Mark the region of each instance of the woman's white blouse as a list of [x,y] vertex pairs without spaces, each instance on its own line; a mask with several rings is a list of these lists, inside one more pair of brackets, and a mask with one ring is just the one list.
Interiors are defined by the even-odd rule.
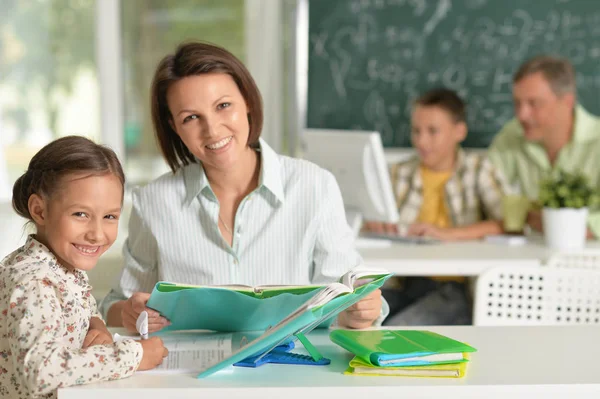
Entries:
[[117,283],[100,305],[104,316],[114,302],[128,298],[135,292],[151,292],[158,280],[198,285],[227,284],[263,285],[268,284],[317,284],[335,281],[348,270],[361,264],[362,260],[355,248],[353,234],[346,220],[343,202],[337,182],[331,173],[309,162],[276,154],[265,142],[260,140],[261,168],[258,188],[241,201],[235,217],[233,244],[231,248],[222,237],[218,227],[219,203],[200,164],[189,165],[172,174],[164,175],[146,186],[134,191],[132,214],[129,223],[129,235],[123,250],[125,266]]

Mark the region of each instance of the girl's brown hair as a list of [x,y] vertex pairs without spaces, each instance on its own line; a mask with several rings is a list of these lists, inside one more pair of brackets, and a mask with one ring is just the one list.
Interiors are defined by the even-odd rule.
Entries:
[[21,216],[29,220],[33,220],[29,212],[28,202],[31,195],[36,194],[44,198],[48,198],[60,187],[61,179],[65,176],[72,173],[87,173],[94,175],[112,174],[118,177],[124,188],[125,178],[122,167],[116,155],[110,148],[97,144],[86,138],[79,136],[66,136],[50,143],[45,146],[31,159],[27,171],[17,179],[13,187],[12,207]]
[[185,145],[171,126],[172,117],[167,102],[167,91],[172,84],[186,77],[210,73],[223,73],[231,76],[240,90],[248,108],[248,116],[250,129],[248,142],[248,146],[255,146],[258,142],[263,124],[263,111],[261,95],[255,82],[250,73],[241,61],[228,51],[221,47],[206,43],[199,42],[183,43],[177,48],[174,54],[170,54],[164,57],[159,64],[155,73],[151,89],[151,111],[156,137],[164,157],[173,172],[186,165],[198,162],[194,156]]

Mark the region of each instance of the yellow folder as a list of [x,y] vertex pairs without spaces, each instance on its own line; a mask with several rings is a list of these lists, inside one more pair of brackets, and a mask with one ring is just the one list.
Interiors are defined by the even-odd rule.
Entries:
[[[350,362],[349,367],[344,374],[351,375],[374,376],[395,376],[418,377],[434,377],[457,378],[462,378],[465,374],[468,362],[464,362],[451,364],[443,364],[423,366],[395,367],[380,367],[372,365],[355,356]],[[464,353],[465,359],[468,359],[468,354]]]

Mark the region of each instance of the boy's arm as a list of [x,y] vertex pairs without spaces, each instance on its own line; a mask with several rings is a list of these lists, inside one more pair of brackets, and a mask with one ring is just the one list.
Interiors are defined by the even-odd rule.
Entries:
[[487,221],[484,221],[465,226],[444,228],[425,223],[417,223],[410,226],[408,233],[409,235],[420,236],[425,236],[445,241],[464,240],[472,240],[482,238],[487,235],[492,235],[499,234],[503,231],[502,226],[502,222],[498,221],[491,220]]
[[482,157],[477,175],[477,194],[482,207],[484,220],[492,220],[499,221],[503,220],[503,214],[502,201],[508,190],[508,184],[504,176],[500,170],[495,167],[487,157]]
[[489,220],[488,221],[484,221],[465,226],[450,228],[450,233],[454,240],[470,240],[479,239],[484,237],[488,235],[495,235],[503,233],[502,221]]

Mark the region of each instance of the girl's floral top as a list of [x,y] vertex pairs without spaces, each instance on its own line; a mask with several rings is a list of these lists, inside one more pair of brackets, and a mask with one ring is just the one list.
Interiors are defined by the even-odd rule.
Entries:
[[0,398],[27,398],[36,397],[55,398],[57,388],[106,380],[124,378],[135,372],[142,358],[143,350],[139,343],[129,339],[109,345],[94,345],[82,350],[84,339],[88,331],[91,317],[100,317],[86,274],[78,270],[70,271],[60,265],[48,248],[30,236],[25,245],[9,255],[0,262]]

